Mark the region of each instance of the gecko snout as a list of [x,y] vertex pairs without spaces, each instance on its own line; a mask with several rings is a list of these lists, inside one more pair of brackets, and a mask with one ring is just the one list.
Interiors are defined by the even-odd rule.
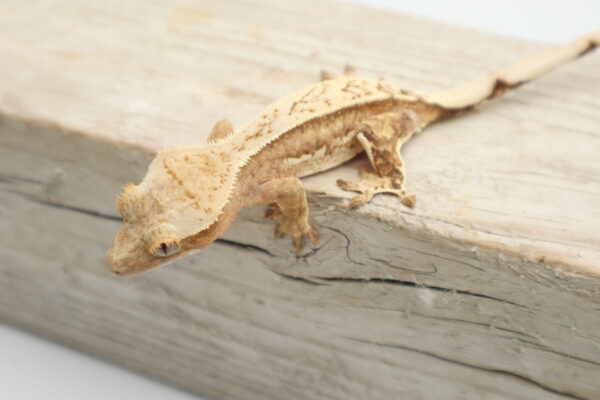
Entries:
[[142,271],[149,268],[148,265],[153,265],[155,257],[147,251],[145,243],[142,239],[137,229],[126,222],[121,228],[113,240],[111,245],[106,255],[105,260],[112,273],[119,276],[131,275]]

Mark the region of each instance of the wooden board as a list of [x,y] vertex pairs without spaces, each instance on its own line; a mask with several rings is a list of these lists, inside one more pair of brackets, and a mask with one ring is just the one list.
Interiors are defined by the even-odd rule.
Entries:
[[333,205],[347,194],[334,187],[336,177],[356,177],[352,164],[304,180],[311,193],[311,213],[323,237],[322,245],[296,258],[288,241],[272,241],[272,222],[261,220],[261,208],[246,210],[223,239],[205,251],[162,269],[127,279],[111,277],[102,262],[103,254],[119,223],[113,200],[121,184],[140,180],[155,148],[204,140],[215,120],[226,117],[238,126],[276,98],[315,80],[321,68],[337,71],[350,62],[365,76],[382,77],[403,87],[428,92],[459,84],[547,46],[468,31],[420,19],[334,3],[244,1],[108,2],[3,0],[0,4],[0,301],[0,319],[53,338],[213,398],[241,399],[372,398],[594,399],[600,397],[600,217],[600,58],[593,54],[467,115],[431,127],[406,146],[410,190],[418,195],[418,207],[410,211],[386,196],[355,212],[341,211]]

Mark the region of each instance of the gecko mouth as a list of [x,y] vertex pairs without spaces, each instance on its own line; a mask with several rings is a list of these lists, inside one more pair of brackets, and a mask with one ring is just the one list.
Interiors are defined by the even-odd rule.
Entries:
[[227,223],[220,223],[219,219],[208,228],[188,238],[184,238],[181,242],[158,240],[157,246],[153,246],[149,249],[144,233],[144,229],[137,225],[127,222],[122,225],[106,254],[105,261],[114,275],[125,276],[137,274],[153,268],[171,263],[187,254],[199,252],[215,240],[218,235],[227,227]]
[[105,260],[110,268],[112,273],[119,276],[124,276],[131,275],[142,272],[165,262],[168,257],[157,257],[152,254],[146,249],[146,245],[137,229],[126,222],[121,228],[115,237],[106,255]]

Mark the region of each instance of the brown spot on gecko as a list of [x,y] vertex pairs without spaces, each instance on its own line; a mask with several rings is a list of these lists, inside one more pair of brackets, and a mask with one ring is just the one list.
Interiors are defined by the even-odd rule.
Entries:
[[[177,184],[183,188],[184,192],[185,195],[190,199],[195,200],[196,198],[193,193],[188,190],[182,180],[179,178],[177,176],[174,172],[168,165],[166,161],[167,160],[163,160],[163,167],[164,167],[166,171]],[[195,202],[193,204],[196,206]]]
[[[378,80],[376,89],[393,97],[395,94],[393,90],[384,82],[383,81],[379,81]],[[402,91],[400,92],[403,94],[407,94]]]
[[294,101],[288,112],[288,115],[291,115],[297,106],[298,105],[298,101]]
[[[313,87],[298,100],[293,103],[288,112],[288,116],[292,114],[300,104],[308,104],[312,102],[316,102],[320,100],[321,96],[325,93],[326,89],[326,85],[317,85]],[[319,89],[321,90],[318,94],[314,92]],[[306,109],[301,109],[300,112],[306,111]]]
[[252,140],[257,139],[263,135],[264,127],[263,125],[262,127],[258,129],[255,133],[247,137],[248,140]]

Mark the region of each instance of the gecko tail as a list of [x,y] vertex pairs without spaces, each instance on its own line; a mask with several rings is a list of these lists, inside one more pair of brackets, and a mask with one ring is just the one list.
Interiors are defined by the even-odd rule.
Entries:
[[458,111],[470,108],[499,96],[508,90],[518,87],[534,79],[549,73],[560,66],[576,59],[590,52],[600,44],[600,30],[578,39],[553,48],[500,70],[494,73],[453,88],[428,95],[423,96],[423,100],[431,105],[437,106],[447,111]]

